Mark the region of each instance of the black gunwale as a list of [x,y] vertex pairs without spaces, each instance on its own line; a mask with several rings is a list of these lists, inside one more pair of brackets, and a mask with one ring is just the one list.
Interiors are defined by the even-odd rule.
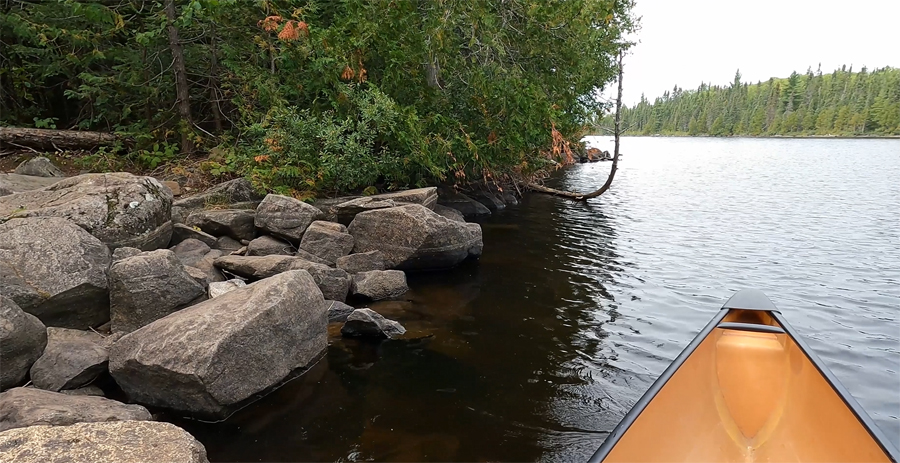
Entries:
[[[589,463],[598,463],[603,461],[625,433],[668,381],[708,335],[719,326],[726,315],[732,310],[755,310],[769,312],[787,335],[791,337],[844,402],[889,458],[895,463],[900,463],[900,455],[865,411],[856,401],[827,367],[802,339],[774,305],[768,299],[763,293],[756,290],[744,290],[731,297],[717,313],[641,397],[608,436],[604,442],[589,459]],[[759,301],[759,295],[769,304],[748,304],[756,307],[745,307],[737,306],[731,301],[741,298],[736,296],[741,293]],[[725,322],[722,329],[736,329],[728,325],[742,325],[753,328],[763,325],[740,324]],[[781,331],[774,327],[766,327],[769,329],[755,331],[768,331],[774,328],[776,333]]]

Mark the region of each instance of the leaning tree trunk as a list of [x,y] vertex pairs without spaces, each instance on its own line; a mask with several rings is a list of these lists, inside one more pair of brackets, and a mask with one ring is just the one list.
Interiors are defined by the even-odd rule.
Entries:
[[51,150],[63,150],[92,149],[98,146],[111,144],[118,140],[117,136],[113,134],[102,132],[59,130],[27,128],[0,127],[0,149],[12,147],[46,151]]
[[526,185],[531,189],[536,191],[568,198],[576,200],[586,200],[597,197],[605,193],[611,186],[617,170],[617,165],[620,154],[621,112],[623,68],[623,53],[620,52],[618,58],[618,90],[616,104],[616,109],[614,123],[614,154],[611,169],[606,182],[598,189],[589,193],[582,193],[559,190],[532,183]]
[[186,68],[183,51],[178,30],[174,24],[177,17],[175,4],[174,0],[165,0],[165,12],[167,20],[167,25],[169,46],[173,56],[173,67],[175,75],[176,93],[177,100],[176,104],[179,115],[186,127],[182,127],[182,151],[188,154],[193,153],[194,145],[191,135],[192,122],[189,89],[186,73]]

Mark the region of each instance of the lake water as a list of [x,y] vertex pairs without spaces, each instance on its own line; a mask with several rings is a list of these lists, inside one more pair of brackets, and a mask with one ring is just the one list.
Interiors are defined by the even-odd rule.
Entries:
[[[483,222],[485,247],[482,259],[449,272],[409,276],[411,290],[402,301],[373,304],[372,308],[403,323],[417,339],[372,344],[340,339],[335,328],[326,357],[308,373],[220,424],[174,420],[203,441],[213,461],[579,461],[590,456],[630,407],[736,290],[753,287],[764,291],[895,444],[900,445],[900,147],[900,140],[818,140],[627,138],[622,143],[623,158],[611,192],[586,204],[536,194]],[[610,163],[593,163],[566,169],[556,180],[559,187],[587,191],[605,182]],[[611,149],[609,139],[594,139],[595,146]]]

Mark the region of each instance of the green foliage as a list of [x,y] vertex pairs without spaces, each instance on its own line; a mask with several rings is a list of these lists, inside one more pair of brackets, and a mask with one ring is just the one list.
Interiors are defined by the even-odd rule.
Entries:
[[[580,138],[586,121],[607,109],[594,97],[615,78],[615,56],[630,45],[623,37],[635,29],[631,0],[576,0],[553,2],[474,0],[466,2],[398,2],[390,0],[350,0],[339,2],[308,0],[165,0],[154,2],[100,2],[88,0],[49,0],[42,2],[7,2],[0,6],[0,83],[6,91],[0,97],[0,124],[29,125],[55,118],[59,127],[122,132],[138,142],[133,149],[98,153],[101,165],[119,155],[122,163],[154,167],[174,159],[171,143],[184,135],[203,150],[219,146],[227,155],[205,163],[212,174],[248,176],[269,190],[311,192],[411,186],[435,181],[476,179],[508,174],[526,174],[548,165],[553,127],[571,141]],[[179,32],[186,66],[191,118],[179,114],[169,25]],[[170,25],[163,8],[171,1],[177,13]]]
[[805,74],[792,73],[787,79],[774,79],[754,84],[741,83],[739,72],[729,87],[712,86],[703,84],[695,90],[683,90],[677,87],[651,103],[644,98],[635,106],[623,109],[623,125],[629,134],[653,134],[731,136],[805,136],[900,135],[900,69],[887,67],[869,73],[865,68],[855,73],[851,70],[836,70],[831,74],[813,73],[811,69]]

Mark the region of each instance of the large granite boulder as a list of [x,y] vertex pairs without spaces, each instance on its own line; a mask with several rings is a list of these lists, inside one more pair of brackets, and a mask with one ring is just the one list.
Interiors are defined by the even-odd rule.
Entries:
[[112,346],[110,354],[110,372],[118,384],[134,402],[180,411],[202,417],[223,418],[235,407],[278,384],[295,370],[307,367],[320,358],[327,345],[327,322],[325,302],[312,277],[306,271],[289,271],[238,289],[175,313],[124,336]]
[[109,320],[109,307],[107,273],[111,258],[110,252],[105,244],[68,220],[52,217],[35,217],[22,219],[12,219],[0,225],[0,293],[12,299],[23,310],[37,316],[45,325],[83,329],[102,324]]
[[354,274],[362,272],[366,272],[376,270],[385,270],[384,255],[378,250],[353,254],[338,258],[336,262],[336,266],[350,274]]
[[375,270],[373,271],[363,272],[353,275],[351,285],[351,292],[354,296],[358,296],[372,300],[379,300],[392,298],[400,296],[408,291],[407,283],[405,273],[399,270]]
[[12,300],[0,295],[0,391],[21,384],[24,380],[33,363],[40,357],[47,343],[47,335],[46,328],[37,317],[21,310]]
[[308,228],[304,234],[298,249],[303,250],[320,258],[331,263],[335,263],[338,258],[348,255],[352,250],[354,246],[354,238],[347,232],[347,228],[343,225],[338,223],[322,221],[315,221]]
[[94,463],[101,462],[134,463],[160,462],[171,463],[208,463],[205,447],[183,429],[169,423],[150,421],[114,421],[103,422],[80,423],[69,426],[31,426],[0,433],[0,461],[22,463]]
[[24,161],[18,165],[14,172],[15,174],[42,177],[65,177],[64,172],[56,166],[46,157],[40,156]]
[[255,191],[251,183],[243,177],[216,185],[199,194],[192,196],[180,199],[173,205],[187,210],[200,208],[230,206],[232,209],[235,204],[258,202],[264,197]]
[[247,256],[284,255],[295,255],[294,246],[286,242],[270,236],[264,235],[252,240],[247,246]]
[[295,244],[299,244],[307,227],[322,216],[322,212],[314,206],[290,197],[280,195],[268,194],[256,210],[256,227],[276,236]]
[[256,280],[264,279],[285,272],[293,270],[305,270],[311,275],[326,299],[344,300],[349,290],[350,284],[350,276],[345,271],[309,261],[298,257],[271,255],[269,256],[225,256],[218,258],[214,261],[216,266],[226,271],[241,277]]
[[353,337],[395,338],[404,334],[407,330],[398,322],[387,319],[373,310],[366,308],[362,308],[354,311],[349,315],[341,330],[342,336]]
[[466,219],[473,219],[490,216],[492,212],[486,206],[464,194],[460,193],[449,187],[440,187],[438,190],[438,199],[437,203],[443,206],[452,208],[461,212]]
[[109,271],[111,328],[113,332],[130,332],[161,318],[205,299],[206,291],[203,285],[199,283],[188,273],[173,251],[169,250],[156,250],[118,261],[112,265]]
[[131,420],[152,420],[151,415],[143,406],[126,404],[101,397],[82,395],[72,395],[32,388],[14,388],[0,394],[0,431],[36,425],[65,426],[81,422],[97,422]]
[[408,204],[418,204],[432,210],[438,199],[437,188],[433,187],[428,187],[369,196],[352,199],[334,206],[338,222],[345,224],[349,224],[357,214],[364,211],[388,208]]
[[448,219],[421,205],[408,205],[392,208],[369,211],[358,214],[349,227],[349,233],[355,237],[355,253],[381,250],[385,259],[385,267],[407,270],[421,270],[447,268],[457,265],[470,256],[480,256],[482,244],[481,227],[477,224],[467,224]]
[[189,215],[185,222],[185,226],[196,227],[208,234],[218,236],[228,236],[236,240],[252,240],[255,236],[256,232],[254,224],[255,211],[240,209],[223,209],[221,210],[199,210],[194,212]]
[[172,192],[152,177],[141,177],[126,173],[107,173],[103,174],[87,174],[65,179],[43,189],[23,192],[15,195],[0,197],[0,217],[58,217],[70,220],[106,244],[112,249],[125,246],[149,250],[165,247],[170,240],[172,232],[171,214]]
[[51,327],[47,329],[47,345],[39,359],[35,362],[30,371],[31,380],[35,387],[50,391],[59,391],[65,389],[75,389],[89,384],[99,376],[107,371],[108,361],[108,354],[105,339],[95,332]]

